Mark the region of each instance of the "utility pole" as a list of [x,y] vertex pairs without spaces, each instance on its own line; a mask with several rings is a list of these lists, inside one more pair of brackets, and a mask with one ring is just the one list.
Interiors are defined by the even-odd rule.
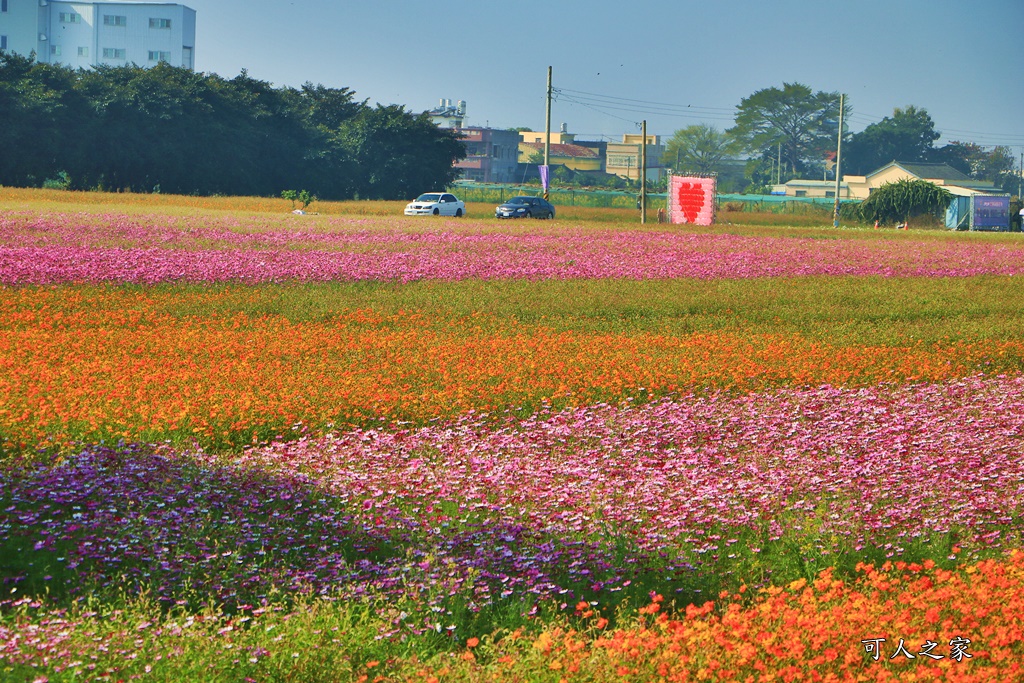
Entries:
[[[1021,153],[1020,172],[1018,184],[1018,200],[1022,199],[1022,185],[1024,185],[1024,149]],[[1021,229],[1024,231],[1024,228]]]
[[840,224],[839,213],[840,215],[840,197],[841,177],[840,173],[841,155],[841,146],[843,134],[844,100],[844,94],[840,94],[840,99],[839,126],[837,144],[837,150],[835,168],[835,173],[836,179],[833,224],[836,229]]
[[778,159],[776,165],[776,185],[781,184],[781,141],[778,144]]
[[646,223],[646,183],[647,161],[647,131],[646,120],[642,120],[641,165],[640,181],[641,185],[640,198],[641,220],[642,225]]
[[[550,157],[551,121],[552,83],[552,67],[549,65],[547,75],[546,124],[546,133],[544,151],[544,166],[550,175],[549,161]],[[545,200],[549,200],[549,195],[547,183],[544,188],[543,197]]]

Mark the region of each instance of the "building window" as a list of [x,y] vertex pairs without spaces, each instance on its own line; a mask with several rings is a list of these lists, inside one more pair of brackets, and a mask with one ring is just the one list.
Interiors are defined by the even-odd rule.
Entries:
[[167,29],[171,28],[171,20],[163,18],[149,18],[149,27],[159,29]]
[[149,61],[154,62],[161,61],[165,62],[169,62],[170,58],[170,51],[149,51],[148,54]]
[[7,36],[5,35],[0,35],[0,50],[6,50],[7,48]]
[[126,49],[112,48],[103,48],[102,55],[104,59],[111,59],[122,60],[126,59]]
[[127,23],[127,17],[122,15],[104,15],[103,20],[103,24],[107,26],[126,27]]
[[50,52],[51,56],[55,56],[58,57],[62,54],[60,45],[50,45]]
[[74,12],[62,12],[58,14],[60,23],[81,24],[81,15]]
[[0,12],[4,12],[4,13],[8,12],[8,0],[0,0]]
[[88,58],[89,54],[89,48],[87,47],[79,47],[78,50],[78,55],[79,57]]

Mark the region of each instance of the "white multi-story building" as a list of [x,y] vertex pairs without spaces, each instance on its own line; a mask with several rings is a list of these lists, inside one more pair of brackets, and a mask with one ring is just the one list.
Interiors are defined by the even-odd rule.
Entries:
[[90,68],[101,64],[115,66],[133,64],[146,67],[162,62],[194,70],[196,11],[180,4],[153,2],[104,2],[49,0],[0,0],[0,48],[26,56],[34,52],[38,62],[63,64],[73,67]]

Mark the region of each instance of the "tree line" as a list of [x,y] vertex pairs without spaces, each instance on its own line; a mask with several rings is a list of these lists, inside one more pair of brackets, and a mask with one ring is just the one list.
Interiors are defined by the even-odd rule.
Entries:
[[[735,164],[742,154],[746,156],[744,175],[749,189],[760,190],[775,183],[797,178],[823,178],[832,173],[839,132],[840,96],[838,92],[815,92],[800,83],[785,83],[783,87],[762,89],[743,99],[737,107],[735,125],[722,132],[709,124],[698,124],[678,131],[667,141],[664,162],[678,169],[705,173],[722,171]],[[972,142],[953,141],[943,146],[934,146],[941,135],[926,110],[911,105],[894,109],[893,114],[855,134],[843,133],[840,174],[865,175],[892,161],[945,163],[974,179],[991,181],[1008,192],[1015,193],[1019,182],[1011,149],[1003,146],[986,149]],[[852,108],[847,104],[842,115],[848,120]]]
[[286,189],[300,187],[322,199],[400,199],[449,185],[459,173],[452,165],[467,154],[457,132],[437,127],[426,114],[413,115],[400,105],[369,105],[348,88],[331,88],[306,82],[301,88],[274,87],[243,72],[231,80],[162,63],[148,69],[132,65],[79,70],[60,65],[37,63],[33,58],[0,51],[0,184],[15,186],[55,185],[66,188],[210,195],[276,196]]

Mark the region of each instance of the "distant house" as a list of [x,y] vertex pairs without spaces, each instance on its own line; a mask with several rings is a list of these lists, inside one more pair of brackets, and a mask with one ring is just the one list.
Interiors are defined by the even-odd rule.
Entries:
[[[1001,192],[992,182],[975,180],[945,163],[903,162],[895,160],[864,176],[844,175],[840,184],[840,199],[864,200],[884,184],[905,180],[925,180],[942,187],[955,196],[969,196],[977,194],[992,194]],[[835,197],[836,181],[794,179],[773,187],[772,194],[796,197]]]
[[[645,142],[643,136],[638,134],[624,134],[621,142],[608,142],[606,148],[606,165],[605,170],[609,173],[631,180],[639,180],[642,161],[641,156]],[[648,135],[646,140],[647,172],[648,180],[658,180],[667,171],[662,167],[661,158],[665,148],[658,135]]]
[[[561,165],[575,171],[603,171],[603,161],[597,151],[589,147],[573,144],[556,144],[552,143],[549,150],[549,166]],[[543,154],[545,146],[543,142],[520,142],[518,146],[520,163],[528,163],[530,157],[539,152]]]
[[[567,126],[563,122],[561,131],[555,131],[550,133],[550,144],[575,144],[575,134],[567,132]],[[521,131],[519,134],[522,142],[535,143],[544,143],[547,138],[547,133],[542,131]]]
[[456,130],[460,133],[468,156],[454,165],[460,171],[463,178],[470,181],[502,183],[515,181],[518,161],[518,150],[519,136],[517,132],[487,127],[465,126],[467,104],[465,100],[454,101],[442,98],[437,107],[424,112],[437,126]]
[[[834,180],[812,180],[794,179],[782,184],[773,186],[771,194],[799,198],[835,198],[836,184]],[[841,182],[840,187],[840,199],[846,199],[851,198],[848,184]]]
[[517,178],[519,134],[515,131],[476,127],[458,128],[462,135],[468,156],[454,165],[461,170],[463,179],[480,182],[503,183],[515,182]]
[[449,99],[441,98],[438,106],[425,112],[431,119],[433,123],[442,128],[462,128],[466,115],[466,100],[460,100],[454,103]]
[[885,184],[905,179],[914,180],[925,180],[942,187],[955,195],[968,196],[974,194],[987,194],[1000,192],[993,182],[975,180],[945,163],[905,162],[893,161],[865,176],[844,175],[843,180],[848,184],[851,198],[860,199],[867,199],[873,191]]

